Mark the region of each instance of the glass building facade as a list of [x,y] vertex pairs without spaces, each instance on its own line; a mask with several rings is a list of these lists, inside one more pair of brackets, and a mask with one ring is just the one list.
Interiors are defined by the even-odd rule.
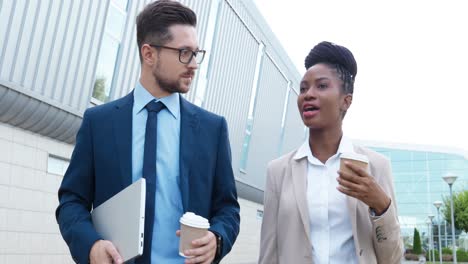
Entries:
[[[434,225],[438,224],[437,214],[437,210],[433,203],[436,201],[443,201],[444,198],[450,196],[449,185],[441,178],[448,173],[453,173],[459,177],[453,185],[453,193],[468,189],[468,156],[460,151],[446,151],[432,150],[428,148],[424,150],[411,150],[407,148],[377,147],[369,147],[387,157],[391,160],[397,202],[402,234],[405,237],[412,237],[415,227],[424,233],[427,232],[428,226],[427,221],[429,215],[434,215]],[[444,222],[441,210],[440,215],[441,219],[442,246],[446,245],[445,238],[450,245],[450,226]],[[448,238],[444,235],[446,230],[448,230]]]

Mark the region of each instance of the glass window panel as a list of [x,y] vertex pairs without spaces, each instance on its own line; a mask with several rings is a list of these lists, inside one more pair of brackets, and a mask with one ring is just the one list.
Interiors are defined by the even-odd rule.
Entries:
[[407,172],[411,171],[411,162],[405,161],[393,161],[392,159],[392,170],[395,172]]
[[446,169],[445,165],[445,161],[441,159],[432,159],[428,161],[429,169],[431,171],[439,170],[440,171],[445,171]]
[[457,169],[455,170],[464,169],[465,163],[465,161],[460,159],[453,159],[451,160],[447,160],[446,162],[446,166],[447,170],[450,170]]
[[411,160],[411,151],[399,150],[395,150],[391,152],[391,157],[392,161],[407,161]]
[[118,10],[114,5],[110,5],[109,8],[108,16],[106,22],[106,33],[110,34],[115,38],[120,41],[122,37],[122,34],[125,22],[125,14]]
[[431,160],[437,160],[444,159],[445,157],[443,153],[432,152],[428,152],[427,155],[428,159]]
[[53,156],[49,156],[48,159],[47,172],[53,174],[61,175],[63,176],[68,168],[69,162],[68,160]]
[[[248,152],[251,136],[250,132],[245,134],[244,141],[242,148],[241,158],[240,163],[240,167],[241,171],[245,171],[247,166]],[[250,118],[249,120],[251,120]]]
[[102,45],[100,51],[98,63],[96,73],[96,78],[93,91],[93,97],[103,102],[108,102],[109,98],[113,76],[119,47],[120,44],[106,34],[103,37]]
[[412,167],[413,171],[426,171],[427,169],[426,165],[427,165],[425,160],[413,160],[412,163]]
[[124,11],[127,11],[127,8],[128,0],[113,0],[111,1],[121,9]]
[[263,212],[264,214],[263,210],[261,210],[257,209],[257,215],[256,213],[257,219],[261,220],[263,217]]
[[418,161],[422,161],[426,160],[426,152],[416,151],[414,151],[412,156],[413,160]]
[[264,53],[264,49],[265,47],[263,43],[260,43],[257,54],[256,69],[255,69],[253,85],[252,87],[248,114],[246,127],[243,146],[242,149],[240,164],[240,170],[245,171],[247,166],[249,147],[251,137],[251,133],[253,126],[257,95],[260,77],[260,72],[261,72]]

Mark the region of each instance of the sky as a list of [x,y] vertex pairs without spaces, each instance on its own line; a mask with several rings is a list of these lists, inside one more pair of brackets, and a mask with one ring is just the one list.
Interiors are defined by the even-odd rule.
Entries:
[[358,66],[353,103],[344,121],[344,134],[354,139],[447,147],[468,151],[468,1],[458,0],[435,1],[431,0],[354,1],[318,0],[253,0],[302,76],[305,71],[303,62],[310,49],[320,41],[327,40],[346,47],[353,52]]

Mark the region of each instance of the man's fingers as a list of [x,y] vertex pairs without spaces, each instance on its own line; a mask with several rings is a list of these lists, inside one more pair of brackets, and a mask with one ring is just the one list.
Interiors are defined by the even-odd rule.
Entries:
[[203,246],[188,250],[185,251],[184,254],[192,256],[199,256],[204,255],[210,251],[215,249],[216,248],[216,244],[209,243],[204,245]]
[[189,264],[200,263],[211,263],[211,262],[214,258],[215,252],[215,248],[217,247],[213,247],[211,243],[207,245],[202,247],[190,250],[185,251],[184,254],[192,256],[195,256],[192,258],[188,258],[185,263]]
[[206,260],[205,256],[196,256],[198,257],[194,257],[192,258],[186,259],[185,263],[190,264],[201,263]]
[[201,246],[207,244],[213,239],[215,238],[214,234],[209,231],[208,231],[206,235],[198,239],[192,241],[192,244],[195,246]]
[[122,258],[115,247],[112,243],[108,243],[106,246],[106,251],[111,257],[114,263],[118,264],[122,264],[123,262]]

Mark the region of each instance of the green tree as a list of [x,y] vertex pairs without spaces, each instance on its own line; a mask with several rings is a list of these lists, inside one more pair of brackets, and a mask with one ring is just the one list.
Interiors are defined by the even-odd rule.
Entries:
[[422,253],[422,249],[420,235],[417,229],[415,227],[414,231],[413,244],[413,253],[416,254],[420,254]]
[[107,102],[107,98],[108,99],[105,91],[106,79],[105,77],[97,77],[94,86],[93,93],[93,97],[103,102]]
[[[453,194],[454,214],[455,228],[459,230],[464,230],[462,231],[468,232],[468,190],[464,190]],[[446,221],[451,224],[451,209],[450,196],[446,196],[443,200],[444,200],[444,205],[442,209],[442,212]]]

